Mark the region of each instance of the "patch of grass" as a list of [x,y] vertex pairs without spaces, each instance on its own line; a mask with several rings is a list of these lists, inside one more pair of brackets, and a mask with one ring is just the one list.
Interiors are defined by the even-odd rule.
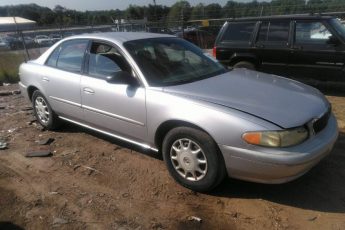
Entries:
[[4,51],[0,52],[0,82],[3,82],[14,83],[19,81],[18,72],[19,67],[21,63],[23,63],[25,59],[24,57],[24,53],[20,51]]

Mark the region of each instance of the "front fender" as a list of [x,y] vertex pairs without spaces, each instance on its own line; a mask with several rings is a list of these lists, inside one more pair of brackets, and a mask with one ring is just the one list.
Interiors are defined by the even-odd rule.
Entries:
[[247,145],[241,138],[244,132],[256,130],[266,130],[268,129],[275,130],[280,128],[269,122],[237,110],[207,102],[201,101],[194,99],[167,93],[156,90],[147,90],[147,116],[148,138],[147,142],[154,146],[155,144],[155,135],[159,126],[163,123],[169,120],[180,121],[194,125],[204,130],[214,139],[217,144],[243,147],[243,145]]

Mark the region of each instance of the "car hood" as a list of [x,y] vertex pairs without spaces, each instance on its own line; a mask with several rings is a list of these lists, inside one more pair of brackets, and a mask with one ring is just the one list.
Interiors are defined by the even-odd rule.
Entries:
[[262,73],[245,69],[235,69],[227,73],[206,79],[186,84],[175,86],[171,86],[163,88],[164,92],[208,102],[242,111],[269,121],[283,128],[290,128],[300,126],[313,119],[319,117],[327,111],[329,104],[325,97],[317,90],[304,84],[295,81],[269,74]]

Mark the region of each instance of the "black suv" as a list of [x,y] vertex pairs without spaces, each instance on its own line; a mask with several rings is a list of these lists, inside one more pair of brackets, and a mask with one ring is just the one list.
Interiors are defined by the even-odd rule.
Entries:
[[243,67],[294,78],[300,80],[311,80],[316,81],[323,80],[339,83],[345,85],[345,71],[344,67],[345,59],[345,27],[338,19],[328,16],[313,16],[292,15],[288,16],[280,16],[253,18],[235,19],[224,24],[217,37],[213,51],[213,55],[222,63],[229,66],[238,67]]

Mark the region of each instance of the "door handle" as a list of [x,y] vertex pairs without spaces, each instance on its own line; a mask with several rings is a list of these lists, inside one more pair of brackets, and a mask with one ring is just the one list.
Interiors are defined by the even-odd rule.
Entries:
[[42,81],[49,82],[50,81],[49,78],[46,77],[42,77]]
[[292,50],[303,50],[303,46],[296,46],[292,48],[294,49]]
[[255,48],[265,48],[265,45],[263,44],[257,44],[256,43]]
[[89,94],[93,95],[95,93],[94,90],[90,89],[92,88],[85,87],[84,89],[83,87],[83,91],[87,94]]

